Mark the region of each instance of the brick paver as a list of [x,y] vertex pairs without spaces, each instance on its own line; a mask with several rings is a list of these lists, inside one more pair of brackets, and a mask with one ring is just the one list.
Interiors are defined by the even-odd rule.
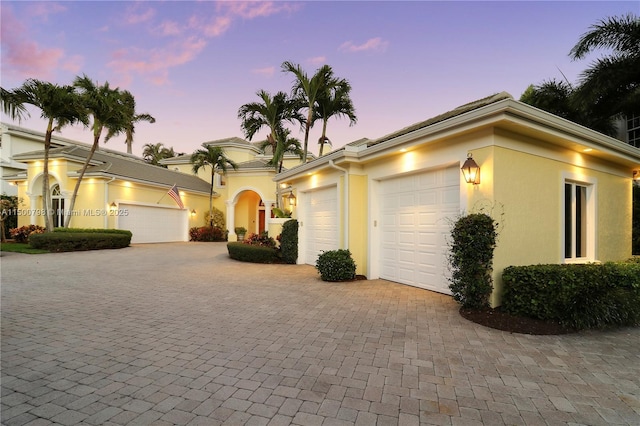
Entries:
[[73,424],[300,425],[535,424],[640,424],[640,328],[630,328],[555,336],[529,336],[491,330],[462,319],[451,297],[381,280],[334,283],[320,282],[314,268],[307,265],[259,265],[231,262],[222,243],[143,244],[120,250],[36,255],[2,253],[1,371],[2,400],[0,418],[3,425]]

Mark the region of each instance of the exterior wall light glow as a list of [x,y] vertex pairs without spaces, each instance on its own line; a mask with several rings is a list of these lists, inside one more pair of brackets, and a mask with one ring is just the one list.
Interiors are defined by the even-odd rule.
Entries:
[[115,210],[117,207],[116,203],[114,202],[112,202],[109,207],[110,207],[111,210]]
[[477,163],[473,160],[471,152],[469,153],[467,159],[461,168],[464,178],[467,183],[475,185],[480,183],[480,168]]
[[292,191],[288,197],[289,205],[292,206],[296,206],[297,199],[296,198]]
[[192,209],[190,213],[192,215],[190,216],[195,216],[196,214],[196,210],[194,209]]

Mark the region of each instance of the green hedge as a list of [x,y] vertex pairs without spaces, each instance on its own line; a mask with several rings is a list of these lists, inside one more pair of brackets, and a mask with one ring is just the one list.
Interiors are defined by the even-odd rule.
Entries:
[[35,234],[30,235],[29,240],[30,247],[48,250],[54,252],[83,251],[87,250],[110,249],[124,248],[130,245],[131,237],[131,232],[127,231],[123,232],[82,232],[64,231],[60,232],[56,231],[51,233]]
[[294,219],[284,222],[280,238],[280,249],[283,262],[289,264],[294,264],[297,262],[298,254],[298,221]]
[[132,235],[131,231],[127,230],[117,229],[111,229],[89,228],[73,228],[57,227],[59,228],[54,228],[54,232],[77,233],[88,233],[115,234],[119,234],[128,235],[130,238]]
[[270,247],[247,244],[243,242],[229,242],[227,245],[229,256],[233,259],[240,261],[258,263],[274,263],[279,261],[278,250]]
[[574,329],[600,328],[613,325],[622,326],[640,324],[640,262],[626,262],[614,263],[610,262],[602,264],[579,264],[557,265],[514,266],[506,268],[503,273],[504,289],[502,309],[512,314],[548,320],[554,320]]

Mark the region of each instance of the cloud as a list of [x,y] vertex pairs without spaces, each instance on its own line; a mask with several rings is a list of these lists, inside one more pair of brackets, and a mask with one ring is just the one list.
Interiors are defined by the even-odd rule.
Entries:
[[29,3],[27,10],[28,15],[32,17],[38,17],[46,21],[50,15],[62,12],[68,9],[64,6],[55,2],[35,2],[33,3]]
[[326,63],[326,57],[324,56],[316,56],[318,57],[314,57],[307,59],[307,62],[314,65],[321,65]]
[[259,17],[266,17],[277,13],[286,12],[293,12],[299,9],[299,5],[284,2],[264,1],[221,1],[217,3],[217,10],[223,12],[224,15],[233,17],[236,16],[245,19],[253,19]]
[[2,56],[2,72],[17,78],[28,78],[51,79],[60,61],[64,56],[64,50],[59,48],[48,48],[40,46],[36,41],[29,39],[29,31],[15,16],[11,8],[4,6],[2,13],[2,21],[0,27],[0,41]]
[[169,83],[168,74],[168,69],[190,62],[203,50],[206,45],[206,41],[201,38],[195,37],[188,38],[162,47],[149,50],[132,47],[118,50],[112,53],[112,60],[106,65],[119,75],[124,85],[128,85],[131,81],[134,74],[143,76],[156,85],[164,85]]
[[62,64],[62,68],[70,72],[75,74],[80,72],[84,65],[84,58],[80,55],[74,55],[65,59]]
[[170,21],[163,21],[157,29],[160,34],[164,36],[172,36],[179,35],[181,34],[181,30],[179,26],[176,22]]
[[227,31],[231,27],[232,20],[230,17],[222,16],[218,16],[213,19],[209,24],[205,24],[202,29],[205,35],[211,37],[215,37],[220,35]]
[[137,2],[132,6],[128,7],[125,14],[124,20],[125,24],[134,25],[150,21],[155,15],[156,11],[149,7],[144,7],[142,2]]
[[384,40],[380,37],[368,39],[365,43],[358,45],[354,44],[352,41],[348,41],[342,44],[339,48],[340,51],[347,52],[377,51],[384,52],[390,43]]
[[273,76],[275,72],[275,67],[271,66],[272,67],[267,67],[254,69],[251,71],[252,73],[269,77]]

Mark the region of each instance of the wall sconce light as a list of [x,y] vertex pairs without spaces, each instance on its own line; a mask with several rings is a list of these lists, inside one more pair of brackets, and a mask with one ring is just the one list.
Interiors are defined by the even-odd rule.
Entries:
[[297,199],[296,198],[292,191],[289,195],[288,197],[288,201],[290,206],[296,206]]
[[195,216],[196,216],[196,210],[194,209],[192,209],[190,213],[192,217]]
[[633,173],[633,180],[636,181],[640,181],[640,171],[638,171],[634,170]]
[[110,207],[111,210],[115,210],[117,207],[116,203],[114,202],[112,202],[109,207]]
[[469,153],[466,160],[461,168],[464,178],[466,182],[475,185],[480,183],[480,168],[477,163],[473,160],[471,152]]

